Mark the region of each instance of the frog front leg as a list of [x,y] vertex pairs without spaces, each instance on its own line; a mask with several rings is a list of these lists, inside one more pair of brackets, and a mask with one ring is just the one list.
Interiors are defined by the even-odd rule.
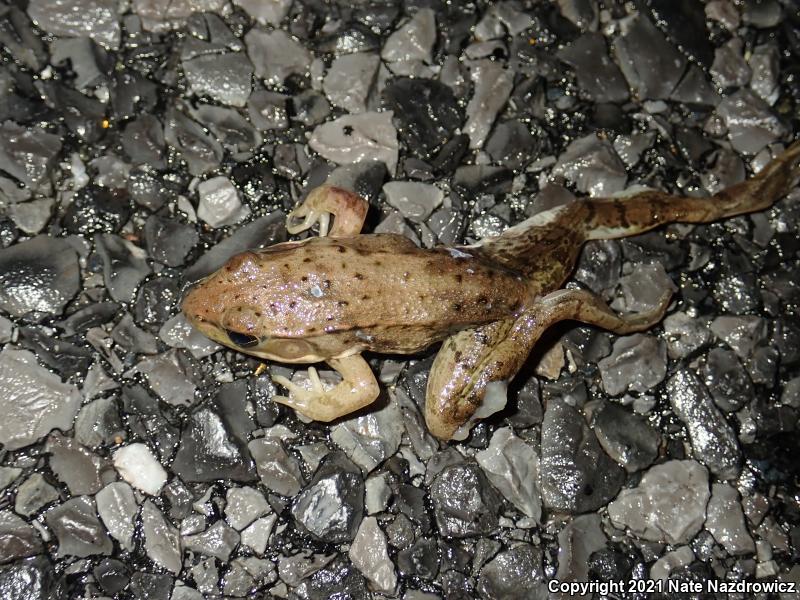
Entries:
[[[320,236],[346,237],[360,234],[369,206],[367,201],[349,190],[329,185],[324,185],[311,190],[304,202],[288,215],[286,227],[289,234],[296,234],[311,228],[318,221]],[[329,227],[332,215],[334,219],[333,226]]]
[[441,439],[465,439],[474,420],[501,410],[505,404],[505,390],[508,383],[516,374],[545,330],[558,321],[574,320],[601,327],[619,334],[626,334],[647,329],[662,319],[671,297],[671,291],[661,298],[657,307],[649,311],[623,316],[614,313],[599,296],[584,290],[559,290],[536,301],[516,319],[492,323],[475,329],[462,331],[448,338],[435,358],[428,380],[425,411],[426,421],[431,432]]
[[329,422],[360,409],[374,401],[379,396],[379,386],[370,367],[359,353],[343,358],[326,360],[327,364],[333,368],[342,378],[341,382],[329,390],[325,389],[314,367],[309,367],[308,373],[311,384],[310,390],[296,384],[282,376],[272,376],[272,380],[289,391],[289,396],[276,396],[272,398],[277,402],[289,406],[307,417],[318,421]]

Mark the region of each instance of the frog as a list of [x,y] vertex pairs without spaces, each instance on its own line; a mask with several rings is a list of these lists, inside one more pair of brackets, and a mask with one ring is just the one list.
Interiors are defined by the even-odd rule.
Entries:
[[[275,373],[271,379],[288,393],[272,398],[314,421],[332,422],[365,408],[377,400],[381,389],[364,354],[415,355],[439,343],[427,381],[424,414],[428,430],[440,440],[464,440],[475,423],[504,407],[508,383],[516,376],[543,335],[553,324],[569,320],[601,328],[622,336],[654,327],[664,316],[672,300],[672,290],[665,291],[655,306],[641,312],[618,315],[599,295],[575,285],[565,287],[585,242],[637,235],[669,223],[706,223],[767,209],[790,192],[800,171],[800,142],[795,142],[750,178],[706,197],[684,197],[650,189],[622,197],[587,197],[542,211],[496,235],[472,244],[421,248],[406,236],[390,233],[361,233],[370,204],[353,191],[331,185],[318,186],[287,216],[286,229],[292,236],[318,227],[319,234],[238,253],[216,272],[193,284],[181,303],[187,322],[216,342],[259,359],[309,366],[304,384]],[[341,379],[332,386],[322,381],[314,363],[327,363]]]

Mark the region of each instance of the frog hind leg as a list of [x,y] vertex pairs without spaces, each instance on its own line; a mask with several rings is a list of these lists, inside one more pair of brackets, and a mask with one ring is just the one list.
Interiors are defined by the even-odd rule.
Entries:
[[628,236],[647,231],[663,224],[676,222],[689,223],[707,223],[722,219],[766,209],[790,192],[800,173],[800,142],[796,142],[762,168],[756,175],[707,197],[695,198],[673,196],[659,191],[647,191],[625,198],[598,198],[585,201],[589,213],[585,222],[586,239],[608,239]]
[[544,211],[507,230],[500,236],[486,239],[466,248],[470,251],[484,254],[488,259],[524,275],[535,283],[537,291],[545,292],[559,287],[572,270],[582,245],[586,240],[613,239],[636,235],[669,223],[706,223],[725,218],[766,209],[787,194],[800,174],[800,141],[794,143],[754,176],[708,197],[700,198],[679,197],[658,191],[645,191],[627,197],[611,198],[587,198]]
[[[288,215],[286,227],[289,234],[296,234],[311,228],[315,223],[319,223],[320,236],[345,237],[359,234],[363,226],[369,206],[366,200],[349,190],[329,185],[323,185],[312,190],[303,202]],[[330,224],[330,217],[334,218],[332,228]]]
[[492,323],[475,329],[458,332],[446,340],[435,359],[428,380],[425,411],[426,421],[431,432],[440,439],[464,439],[474,421],[499,410],[505,405],[505,387],[522,366],[536,343],[547,328],[559,321],[574,320],[604,328],[619,334],[626,334],[647,329],[661,320],[670,301],[671,292],[665,293],[657,307],[649,311],[624,316],[614,313],[599,296],[584,290],[560,290],[539,299],[516,319]]
[[326,361],[342,378],[341,382],[331,389],[325,389],[314,367],[309,367],[308,372],[311,389],[300,386],[282,376],[273,376],[271,380],[289,390],[289,396],[275,396],[272,400],[290,407],[307,417],[317,421],[330,422],[360,409],[372,403],[379,396],[379,386],[368,364],[361,355],[358,354],[338,359],[330,359]]

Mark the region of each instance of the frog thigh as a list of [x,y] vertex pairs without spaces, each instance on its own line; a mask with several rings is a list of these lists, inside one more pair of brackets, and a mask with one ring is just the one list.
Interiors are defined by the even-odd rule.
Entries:
[[532,348],[546,329],[558,321],[575,320],[605,328],[619,334],[625,334],[646,329],[660,321],[669,303],[671,292],[664,295],[656,309],[623,317],[613,312],[599,296],[583,290],[559,290],[538,300],[515,320],[500,321],[471,330],[461,331],[446,340],[433,363],[426,391],[426,421],[431,432],[441,439],[464,439],[474,421],[502,409],[505,404],[505,387],[521,368]]
[[[333,237],[346,236],[353,236],[360,233],[369,207],[368,202],[353,192],[345,189],[329,185],[323,185],[312,190],[307,197],[287,218],[287,231],[292,234],[296,234],[311,228],[317,221],[320,225],[320,236],[325,236],[329,234]],[[332,228],[328,231],[331,216],[335,217]],[[299,223],[294,222],[301,219]]]
[[289,390],[289,396],[274,396],[273,400],[291,407],[305,416],[318,421],[329,422],[356,411],[373,402],[379,396],[379,386],[368,364],[359,354],[338,359],[327,359],[326,362],[341,375],[342,381],[329,391],[324,389],[314,368],[309,367],[309,378],[312,383],[312,390],[301,387],[282,376],[273,376],[273,381]]

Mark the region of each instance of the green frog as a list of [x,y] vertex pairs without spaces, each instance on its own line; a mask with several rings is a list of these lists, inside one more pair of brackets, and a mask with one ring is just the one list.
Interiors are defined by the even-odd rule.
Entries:
[[274,399],[317,421],[331,421],[371,404],[379,395],[379,386],[362,353],[413,354],[441,342],[427,382],[425,416],[430,431],[441,440],[464,439],[474,421],[503,407],[507,383],[516,375],[544,331],[558,321],[575,320],[622,334],[645,330],[662,320],[671,296],[666,292],[654,310],[623,316],[612,311],[600,297],[583,289],[560,289],[571,274],[584,241],[632,236],[671,222],[704,223],[765,209],[789,192],[800,171],[800,142],[795,143],[752,178],[705,198],[676,197],[657,191],[646,191],[624,198],[587,198],[541,212],[497,236],[469,245],[424,249],[396,234],[360,234],[369,204],[351,191],[327,185],[314,189],[288,217],[287,228],[292,235],[319,225],[320,235],[235,255],[218,271],[191,287],[181,307],[190,323],[214,341],[256,357],[286,363],[326,363],[342,376],[339,384],[326,388],[314,367],[308,369],[309,386],[301,386],[280,375],[272,378],[289,393]]

